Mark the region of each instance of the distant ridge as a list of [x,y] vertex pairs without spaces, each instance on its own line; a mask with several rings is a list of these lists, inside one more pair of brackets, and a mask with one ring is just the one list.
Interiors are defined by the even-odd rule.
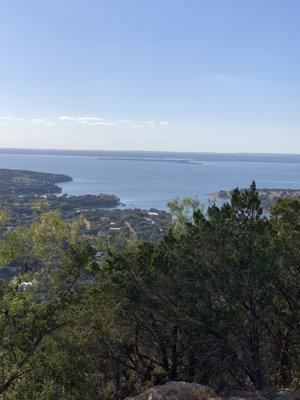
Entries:
[[59,156],[96,157],[103,160],[107,159],[114,160],[142,160],[162,161],[171,159],[175,161],[186,160],[190,163],[199,163],[207,161],[214,162],[262,162],[285,163],[300,163],[300,154],[282,154],[260,153],[227,153],[191,152],[179,152],[157,151],[142,151],[138,150],[126,151],[87,150],[73,150],[51,149],[33,149],[11,148],[0,148],[0,154],[25,155]]

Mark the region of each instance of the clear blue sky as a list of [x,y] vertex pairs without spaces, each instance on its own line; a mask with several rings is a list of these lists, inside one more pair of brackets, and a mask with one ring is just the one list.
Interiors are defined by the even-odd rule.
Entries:
[[0,147],[169,150],[235,152],[283,152],[300,153],[300,0],[34,0],[1,0],[0,16]]

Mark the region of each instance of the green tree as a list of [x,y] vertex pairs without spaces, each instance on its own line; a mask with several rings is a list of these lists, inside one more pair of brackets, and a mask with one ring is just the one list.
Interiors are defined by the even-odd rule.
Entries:
[[[271,222],[277,233],[275,238],[277,249],[277,257],[279,261],[280,268],[275,283],[277,292],[280,301],[278,305],[278,314],[280,317],[281,323],[276,332],[274,332],[275,350],[278,356],[278,370],[277,385],[286,387],[297,380],[299,384],[299,364],[297,367],[297,351],[295,351],[298,340],[296,333],[298,330],[299,313],[298,315],[300,292],[299,288],[300,276],[300,198],[293,198],[291,199],[282,199],[271,209]],[[298,371],[298,376],[295,372]]]
[[53,361],[57,354],[52,355],[51,348],[62,329],[70,325],[74,325],[74,319],[81,317],[74,311],[74,307],[82,296],[82,281],[84,272],[92,267],[94,252],[84,243],[80,241],[76,224],[70,224],[65,221],[55,211],[42,216],[29,227],[9,231],[0,244],[0,251],[2,262],[11,262],[30,263],[35,266],[35,271],[24,274],[13,279],[2,289],[1,296],[0,329],[1,333],[0,340],[1,357],[0,366],[0,395],[13,394],[17,390],[16,398],[20,398],[19,390],[23,385],[27,386],[27,394],[30,399],[30,387],[37,387],[33,375],[40,377],[39,385],[41,385],[43,373]]
[[281,200],[272,210],[270,216],[266,216],[261,208],[255,184],[247,190],[234,190],[230,202],[219,207],[211,206],[205,215],[196,202],[188,200],[171,204],[172,220],[166,235],[157,243],[113,237],[112,243],[106,243],[107,258],[99,263],[95,263],[95,250],[88,241],[80,236],[82,221],[68,222],[57,212],[36,215],[31,226],[21,226],[6,233],[0,241],[0,264],[21,267],[26,271],[0,286],[0,397],[7,400],[97,399],[120,400],[151,385],[172,380],[196,381],[207,384],[219,390],[241,387],[263,388],[267,386],[290,386],[297,380],[296,344],[300,254],[299,222],[300,199]]

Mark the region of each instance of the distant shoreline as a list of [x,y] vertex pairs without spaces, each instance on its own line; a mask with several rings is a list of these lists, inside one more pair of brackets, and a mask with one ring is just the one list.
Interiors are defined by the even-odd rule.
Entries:
[[157,162],[180,163],[178,164],[196,164],[201,165],[201,162],[193,160],[185,159],[164,158],[157,158],[137,157],[98,157],[98,160],[104,161],[107,160],[109,161],[114,160],[135,161]]
[[101,159],[102,160],[118,160],[141,161],[164,162],[172,162],[186,164],[200,164],[203,162],[253,162],[276,163],[300,163],[300,154],[291,154],[237,153],[233,153],[183,152],[143,151],[118,151],[96,150],[71,150],[49,149],[32,149],[10,148],[0,148],[0,155],[25,155],[48,156],[88,157]]

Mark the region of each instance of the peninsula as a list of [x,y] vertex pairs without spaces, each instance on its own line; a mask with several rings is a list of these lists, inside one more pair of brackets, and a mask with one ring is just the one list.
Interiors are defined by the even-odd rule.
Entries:
[[11,194],[24,195],[32,195],[39,194],[37,195],[56,193],[61,193],[62,189],[56,184],[64,182],[72,182],[72,177],[62,174],[47,173],[23,170],[13,169],[0,169],[0,195],[7,195]]

